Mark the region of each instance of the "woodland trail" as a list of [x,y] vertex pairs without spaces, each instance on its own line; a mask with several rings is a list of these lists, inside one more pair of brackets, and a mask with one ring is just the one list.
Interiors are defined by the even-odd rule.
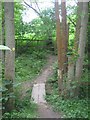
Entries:
[[46,64],[42,69],[40,73],[34,80],[30,81],[29,80],[27,81],[22,82],[21,85],[22,89],[21,90],[21,98],[25,96],[26,96],[26,92],[32,87],[33,87],[33,84],[39,83],[43,83],[44,82],[45,83],[48,77],[52,75],[53,71],[52,67],[53,63],[57,60],[56,56],[52,55],[48,55],[47,59],[47,63]]
[[32,83],[27,81],[28,82],[26,82],[23,84],[24,92],[23,94],[25,95],[25,93],[28,89],[29,88],[32,86],[33,87],[32,92],[32,97],[35,103],[37,103],[38,107],[38,117],[41,118],[61,118],[61,115],[60,115],[52,110],[52,108],[48,104],[44,98],[45,92],[45,84],[49,76],[50,77],[53,73],[53,67],[52,67],[54,62],[56,61],[56,56],[50,55],[48,59],[47,63],[43,69],[41,73]]

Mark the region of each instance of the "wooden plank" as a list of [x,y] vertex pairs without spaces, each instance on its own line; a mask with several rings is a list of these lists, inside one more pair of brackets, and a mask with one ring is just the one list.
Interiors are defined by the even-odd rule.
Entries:
[[43,83],[39,83],[41,84],[34,84],[32,92],[32,96],[31,99],[36,103],[46,103],[45,96],[46,95],[45,92],[45,84]]

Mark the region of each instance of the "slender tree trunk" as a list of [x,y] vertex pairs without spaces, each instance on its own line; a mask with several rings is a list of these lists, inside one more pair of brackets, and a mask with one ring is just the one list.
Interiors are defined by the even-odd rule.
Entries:
[[66,86],[67,84],[66,88],[67,86],[67,91],[68,93],[67,92],[68,97],[73,97],[74,95],[74,93],[72,89],[72,83],[74,80],[74,63],[72,61],[72,56],[71,56],[69,57],[68,58],[68,73],[67,83]]
[[[2,2],[0,0],[0,44],[2,44]],[[0,60],[2,57],[2,51],[0,51]]]
[[67,71],[67,54],[68,40],[68,33],[67,29],[68,31],[67,24],[67,19],[66,15],[67,17],[66,12],[66,0],[61,0],[61,8],[62,22],[62,30],[63,36],[62,34],[63,38],[63,41],[62,39],[63,45],[62,43],[63,55],[64,67],[63,70],[64,68],[64,73],[68,72]]
[[[9,95],[11,96],[13,93],[13,83],[15,76],[15,67],[14,63],[15,59],[15,50],[14,52],[15,48],[15,44],[14,31],[14,2],[6,2],[4,3],[5,15],[5,24],[6,40],[6,47],[7,45],[10,49],[11,48],[12,51],[6,51],[5,60],[5,79],[11,84],[7,85],[6,86],[8,90]],[[14,107],[14,102],[13,97],[9,97],[9,98],[5,106],[6,107],[6,111],[12,111]]]
[[[1,58],[0,61],[0,89],[2,89],[2,69]],[[2,100],[0,100],[0,120],[2,117]],[[0,90],[0,99],[2,99],[2,92]]]
[[[2,42],[2,2],[0,0],[0,45]],[[1,62],[2,56],[2,52],[0,50],[0,89],[2,89],[2,66]],[[2,117],[2,101],[0,101],[0,120]],[[0,100],[2,97],[2,92],[0,90]]]
[[[74,76],[75,78],[75,61],[73,61],[75,56],[76,56],[77,51],[78,47],[79,39],[81,24],[81,20],[82,12],[82,7],[83,3],[82,2],[78,2],[77,7],[78,7],[77,10],[77,17],[76,28],[75,37],[74,46],[73,50],[75,51],[72,51],[76,54],[72,54],[68,59],[68,81],[71,81],[66,83],[68,84],[67,87],[71,86],[69,87],[73,87],[70,85],[73,81],[74,80],[75,80]],[[74,94],[74,90],[70,89],[70,94],[71,92],[73,96]]]
[[62,38],[61,29],[60,25],[61,27],[60,23],[59,14],[59,9],[58,0],[56,0],[55,3],[55,7],[56,21],[56,35],[57,45],[58,59],[58,68],[59,66],[58,73],[58,81],[59,89],[59,93],[62,94],[63,88],[63,63],[62,59],[63,61],[62,56]]
[[82,12],[83,2],[78,2],[77,7],[78,7],[77,10],[77,15],[76,28],[75,36],[74,45],[74,49],[77,53],[79,41],[80,30],[81,26],[81,20]]
[[[79,39],[78,54],[79,56],[76,63],[76,68],[75,79],[78,80],[78,86],[81,82],[80,81],[82,74],[83,66],[84,58],[85,48],[87,36],[87,31],[88,17],[88,2],[84,2],[83,5],[82,13],[81,20],[81,26]],[[77,89],[77,95],[79,93],[79,89]]]
[[[4,15],[2,17],[2,45],[5,45],[5,19]],[[4,67],[5,64],[5,51],[2,51],[2,63]],[[3,15],[4,13],[4,6],[2,4],[2,13]]]

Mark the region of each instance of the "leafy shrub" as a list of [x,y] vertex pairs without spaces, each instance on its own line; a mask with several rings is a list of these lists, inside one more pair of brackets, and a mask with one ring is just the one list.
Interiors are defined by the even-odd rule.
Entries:
[[26,118],[24,119],[29,118],[36,118],[37,116],[37,105],[30,100],[31,96],[31,89],[29,90],[26,96],[22,99],[20,97],[20,88],[19,86],[16,90],[18,91],[15,91],[15,110],[14,110],[10,113],[5,113],[3,116],[3,118],[6,118],[4,119],[9,118],[7,119],[11,118],[9,119],[16,118],[14,119],[21,118],[19,119]]
[[[89,101],[87,97],[85,96],[88,88],[85,88],[85,86],[81,86],[80,90],[80,94],[79,98],[64,99],[63,97],[59,96],[58,89],[58,84],[57,80],[58,82],[57,75],[57,64],[55,64],[54,67],[54,73],[49,79],[46,86],[49,86],[50,89],[52,89],[50,93],[48,95],[48,91],[47,89],[46,99],[52,106],[54,109],[55,110],[60,111],[58,112],[62,113],[64,118],[88,118],[89,115],[88,114],[89,112],[90,114],[90,112],[88,108],[88,103]],[[87,76],[85,72],[82,78],[82,81],[87,81]]]

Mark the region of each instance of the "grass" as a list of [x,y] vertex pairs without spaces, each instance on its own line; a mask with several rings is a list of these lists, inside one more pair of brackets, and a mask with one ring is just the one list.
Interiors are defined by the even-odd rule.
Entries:
[[45,64],[46,62],[46,56],[47,52],[43,51],[33,51],[32,53],[28,54],[23,54],[20,56],[16,58],[16,82],[20,82],[27,81],[27,80],[32,81],[36,76],[40,74],[40,72]]
[[[65,99],[60,96],[59,97],[58,89],[58,85],[57,70],[57,65],[54,65],[54,74],[51,76],[47,82],[47,85],[50,90],[47,89],[46,100],[52,105],[53,109],[61,113],[62,113],[64,118],[88,118],[88,112],[90,112],[88,107],[88,103],[89,101],[87,97],[81,97],[82,96],[84,95],[81,95],[80,98]],[[85,76],[84,76],[81,78],[85,80],[81,80],[84,81],[86,80],[87,82],[87,76],[85,72]],[[81,93],[83,92],[80,93],[82,94],[85,92]],[[85,91],[85,86],[84,89]]]

